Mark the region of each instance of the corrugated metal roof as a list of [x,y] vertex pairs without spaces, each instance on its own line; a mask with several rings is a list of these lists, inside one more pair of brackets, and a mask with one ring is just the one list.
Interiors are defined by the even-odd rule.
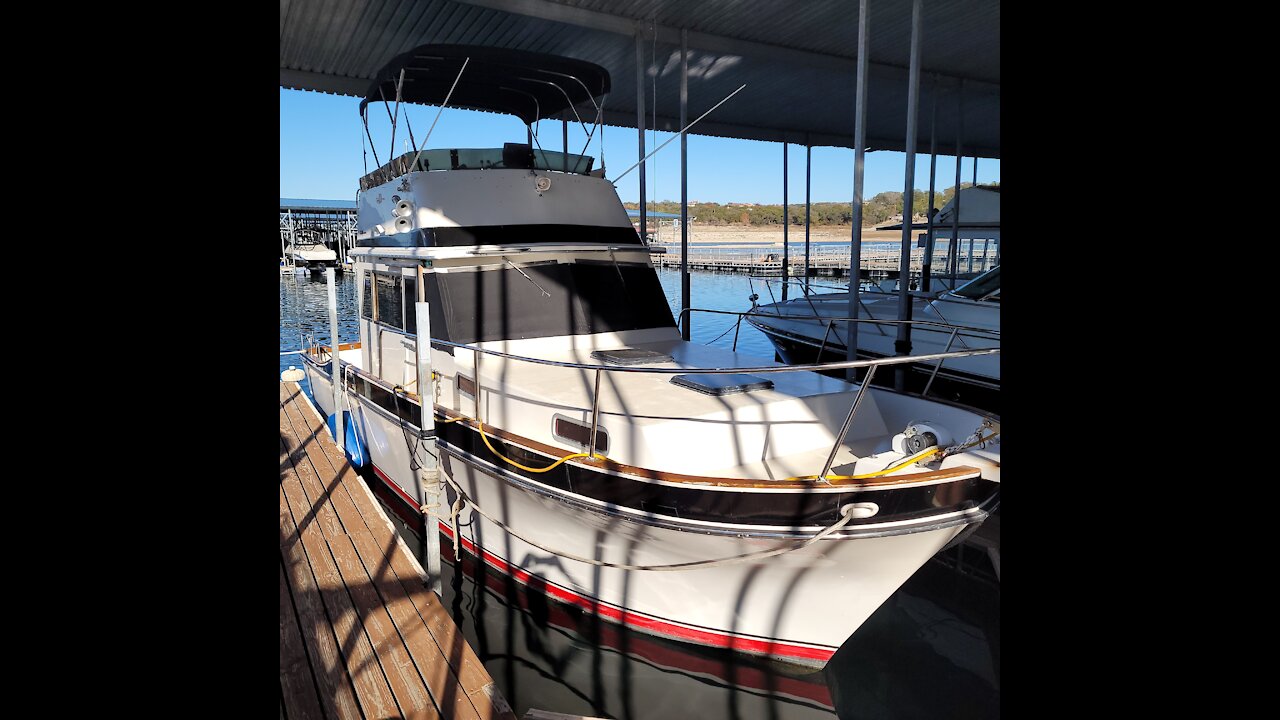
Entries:
[[348,210],[353,211],[357,209],[356,201],[350,200],[331,200],[287,198],[281,197],[280,202],[280,211],[291,210],[295,211],[338,210]]
[[[637,102],[635,36],[642,35],[645,68],[646,124],[652,125],[656,99],[658,129],[679,130],[679,27],[689,33],[689,119],[693,119],[745,82],[748,87],[693,129],[698,134],[852,147],[858,4],[850,0],[807,0],[801,3],[766,0],[415,0],[281,1],[281,86],[360,97],[378,69],[395,55],[425,43],[463,43],[522,49],[588,60],[608,68],[614,88],[605,101],[607,123],[634,128]],[[963,82],[963,135],[960,149],[966,156],[999,157],[1000,10],[998,0],[928,0],[923,8],[918,152],[928,152],[932,104],[936,96],[938,152],[952,155],[958,126],[957,90]],[[867,142],[870,149],[902,150],[905,132],[911,15],[910,2],[870,2]]]

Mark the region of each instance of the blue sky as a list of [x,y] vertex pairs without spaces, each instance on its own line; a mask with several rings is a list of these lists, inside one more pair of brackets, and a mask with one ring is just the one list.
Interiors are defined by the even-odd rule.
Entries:
[[[280,89],[280,197],[328,199],[354,199],[358,178],[365,173],[361,149],[362,127],[358,114],[358,99],[311,92]],[[782,145],[777,143],[689,135],[688,141],[690,201],[778,203],[782,201]],[[428,146],[467,148],[500,147],[502,142],[522,142],[526,138],[523,123],[514,117],[471,111],[445,109],[431,136]],[[851,202],[853,151],[846,148],[814,147],[812,154],[812,202]],[[647,162],[649,200],[680,200],[679,140],[675,140]],[[866,153],[865,197],[888,190],[901,191],[904,185],[904,153],[880,151]],[[613,178],[639,159],[635,128],[605,127],[603,141],[607,178]],[[800,145],[789,145],[789,202],[802,205],[804,201],[805,148]],[[370,129],[380,161],[386,163],[391,135],[390,122],[381,103],[370,104]],[[416,141],[420,144],[436,113],[436,107],[401,105],[400,113],[408,112]],[[560,121],[543,121],[538,131],[542,149],[561,150],[562,132]],[[936,186],[940,190],[954,184],[955,158],[939,155]],[[617,184],[619,196],[626,202],[638,201],[638,170],[634,170]],[[915,187],[927,190],[929,164],[928,147],[918,148]],[[1000,180],[999,160],[985,159],[978,161],[978,183]],[[570,152],[581,152],[587,136],[579,126],[569,125]],[[646,135],[646,154],[674,134],[648,131]],[[396,155],[410,150],[403,120],[396,131]],[[972,157],[962,160],[962,181],[970,182],[973,175]],[[601,147],[597,137],[585,153],[600,159]],[[368,153],[368,169],[376,167],[372,151]]]

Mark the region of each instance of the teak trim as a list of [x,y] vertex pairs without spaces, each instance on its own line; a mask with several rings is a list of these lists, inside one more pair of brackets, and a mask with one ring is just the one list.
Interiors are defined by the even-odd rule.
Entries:
[[[959,466],[952,468],[905,475],[895,475],[863,480],[836,480],[828,482],[808,481],[783,482],[741,478],[710,477],[661,471],[624,464],[609,460],[602,461],[592,458],[578,458],[570,462],[653,480],[675,483],[748,488],[793,489],[817,489],[837,487],[854,487],[887,486],[946,480],[959,480],[982,475],[980,469],[968,466]],[[558,448],[491,426],[485,426],[485,434],[507,442],[511,442],[558,459],[574,453]],[[435,413],[449,419],[461,418],[456,421],[474,430],[479,430],[470,418],[436,404]]]

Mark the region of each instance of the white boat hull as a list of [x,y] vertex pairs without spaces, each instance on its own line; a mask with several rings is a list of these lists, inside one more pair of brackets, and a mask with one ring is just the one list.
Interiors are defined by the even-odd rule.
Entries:
[[[573,555],[614,564],[656,566],[730,558],[749,553],[799,545],[801,541],[698,532],[644,524],[571,504],[550,488],[542,490],[528,480],[442,443],[439,468],[449,483],[456,483],[492,520],[467,510],[459,520],[462,547],[495,568],[555,598],[648,633],[820,667],[861,624],[927,560],[973,523],[980,522],[987,512],[979,510],[938,523],[943,526],[899,535],[826,539],[780,556],[674,571],[632,570],[598,566],[563,556]],[[411,520],[425,499],[410,465],[405,431],[398,420],[351,392],[346,397],[376,473],[402,503],[396,510]],[[332,413],[332,392],[327,375],[308,363],[305,368],[318,404],[326,415]],[[457,492],[447,489],[450,504]]]

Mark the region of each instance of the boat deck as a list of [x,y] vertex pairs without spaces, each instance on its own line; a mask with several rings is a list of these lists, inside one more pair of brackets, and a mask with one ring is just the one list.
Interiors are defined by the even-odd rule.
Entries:
[[425,587],[425,576],[364,483],[346,461],[296,383],[280,383],[280,664],[281,716],[289,718],[500,718],[516,720],[498,688],[435,594]]

